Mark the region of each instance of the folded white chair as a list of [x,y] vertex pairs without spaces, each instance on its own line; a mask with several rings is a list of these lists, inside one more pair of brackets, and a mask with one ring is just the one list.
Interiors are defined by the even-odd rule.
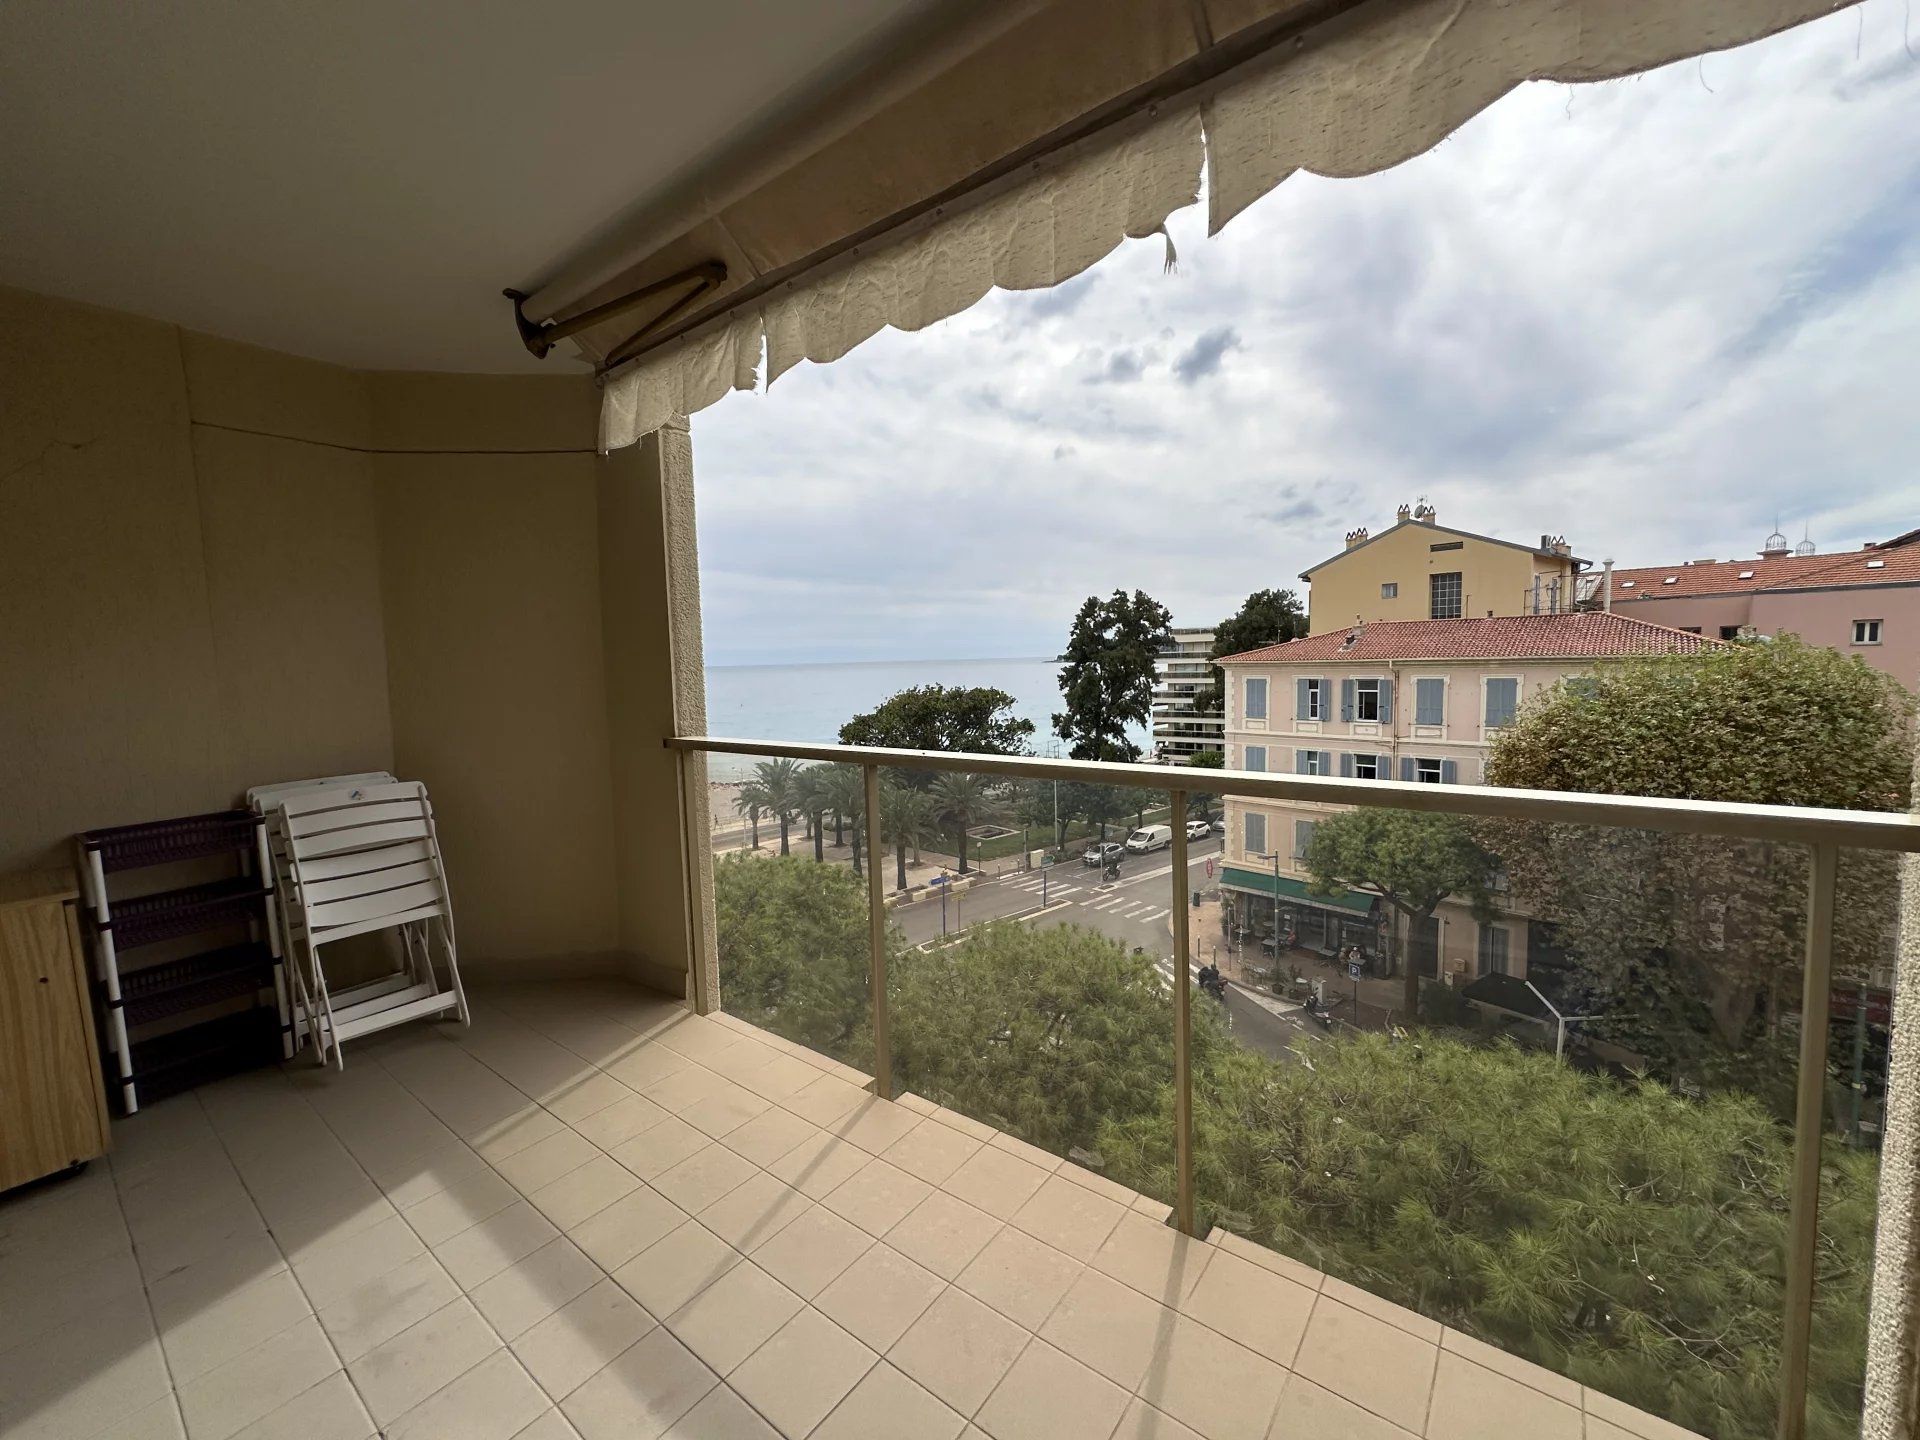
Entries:
[[[344,1065],[342,1046],[348,1040],[414,1019],[456,1011],[464,1024],[470,1017],[459,974],[450,899],[427,792],[420,782],[352,778],[348,783],[291,787],[271,797],[269,824],[277,863],[285,866],[283,915],[308,1035],[320,1061]],[[335,993],[327,978],[325,947],[351,936],[395,930],[402,964],[391,974]]]
[[385,771],[352,773],[250,787],[245,794],[249,808],[266,818],[271,897],[268,912],[270,943],[282,984],[283,1056],[290,1059],[297,1044],[314,1036],[312,999],[303,966],[288,938],[295,922],[288,909],[292,880],[289,868],[289,851],[279,823],[278,805],[287,795],[308,795],[321,790],[351,790],[371,784],[394,784],[397,777]]

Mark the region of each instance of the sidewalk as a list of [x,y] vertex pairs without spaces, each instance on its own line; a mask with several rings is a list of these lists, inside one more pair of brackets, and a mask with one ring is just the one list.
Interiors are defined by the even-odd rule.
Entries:
[[1217,890],[1203,893],[1202,904],[1190,911],[1189,934],[1196,963],[1211,960],[1240,992],[1276,1015],[1295,1014],[1301,1007],[1275,994],[1274,981],[1297,972],[1307,982],[1321,981],[1321,992],[1337,1018],[1363,1029],[1384,1032],[1390,1023],[1405,1024],[1402,1013],[1403,983],[1400,978],[1349,980],[1345,967],[1308,950],[1297,949],[1275,957],[1262,950],[1252,935],[1236,948],[1221,927],[1222,908]]

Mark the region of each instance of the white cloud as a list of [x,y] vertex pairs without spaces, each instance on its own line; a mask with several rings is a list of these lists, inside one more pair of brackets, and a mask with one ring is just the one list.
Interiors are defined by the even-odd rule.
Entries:
[[884,333],[832,367],[801,366],[761,396],[735,396],[694,420],[708,651],[714,661],[1051,653],[1085,594],[1140,586],[1190,622],[1214,620],[1254,589],[1290,583],[1359,522],[1380,528],[1400,502],[1426,494],[1449,522],[1514,537],[1564,531],[1582,554],[1636,564],[1751,551],[1776,520],[1836,548],[1920,524],[1920,413],[1913,357],[1920,334],[1920,66],[1907,57],[1898,0],[1869,0],[1861,23],[1851,11],[1737,52],[1598,87],[1523,86],[1427,156],[1363,181],[1296,177],[1208,241],[1197,208],[1173,217],[1182,267],[1163,276],[1159,239],[1126,246],[1086,276],[1042,294],[1002,294],[919,334]]

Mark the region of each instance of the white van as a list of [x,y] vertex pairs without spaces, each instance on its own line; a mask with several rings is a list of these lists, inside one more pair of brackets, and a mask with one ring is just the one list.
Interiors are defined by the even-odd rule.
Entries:
[[1125,841],[1126,850],[1133,853],[1146,853],[1167,848],[1172,844],[1173,832],[1169,825],[1155,825],[1136,830]]

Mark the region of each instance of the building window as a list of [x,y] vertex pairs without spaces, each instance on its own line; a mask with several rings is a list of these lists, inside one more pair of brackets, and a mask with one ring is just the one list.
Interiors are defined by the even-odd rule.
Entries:
[[1381,718],[1381,681],[1376,680],[1356,680],[1354,720],[1366,722],[1378,722]]
[[1381,765],[1382,757],[1374,754],[1356,754],[1352,757],[1354,778],[1372,780],[1381,778]]
[[1243,770],[1263,773],[1267,768],[1267,746],[1245,746],[1243,752]]
[[1463,572],[1442,572],[1430,576],[1430,613],[1432,619],[1461,618],[1463,611]]
[[1321,679],[1302,679],[1297,682],[1296,719],[1308,721],[1318,721],[1324,718],[1326,686],[1327,682]]
[[1317,822],[1306,820],[1295,820],[1294,825],[1294,860],[1298,863],[1303,863],[1309,853]]
[[1483,975],[1490,974],[1510,975],[1510,938],[1508,930],[1504,926],[1494,925],[1482,925],[1479,934],[1479,973]]
[[1406,756],[1401,759],[1400,779],[1404,782],[1453,785],[1459,783],[1458,762],[1451,759]]
[[1250,678],[1244,681],[1244,718],[1249,719],[1266,720],[1267,714],[1268,682],[1266,678]]
[[1313,750],[1296,750],[1296,774],[1312,776],[1320,776],[1328,774],[1327,756],[1329,752]]
[[1382,582],[1380,589],[1381,599],[1395,599],[1398,595],[1398,582]]
[[1262,813],[1250,811],[1244,815],[1244,850],[1247,857],[1258,857],[1266,853],[1266,816]]
[[1723,641],[1732,641],[1739,639],[1743,627],[1739,625],[1721,625],[1719,629],[1719,638]]
[[1857,645],[1877,645],[1881,643],[1883,621],[1879,619],[1860,619],[1853,622],[1853,643]]
[[1490,678],[1485,683],[1485,714],[1484,723],[1487,728],[1503,728],[1512,724],[1516,715],[1518,702],[1519,680],[1512,678]]

